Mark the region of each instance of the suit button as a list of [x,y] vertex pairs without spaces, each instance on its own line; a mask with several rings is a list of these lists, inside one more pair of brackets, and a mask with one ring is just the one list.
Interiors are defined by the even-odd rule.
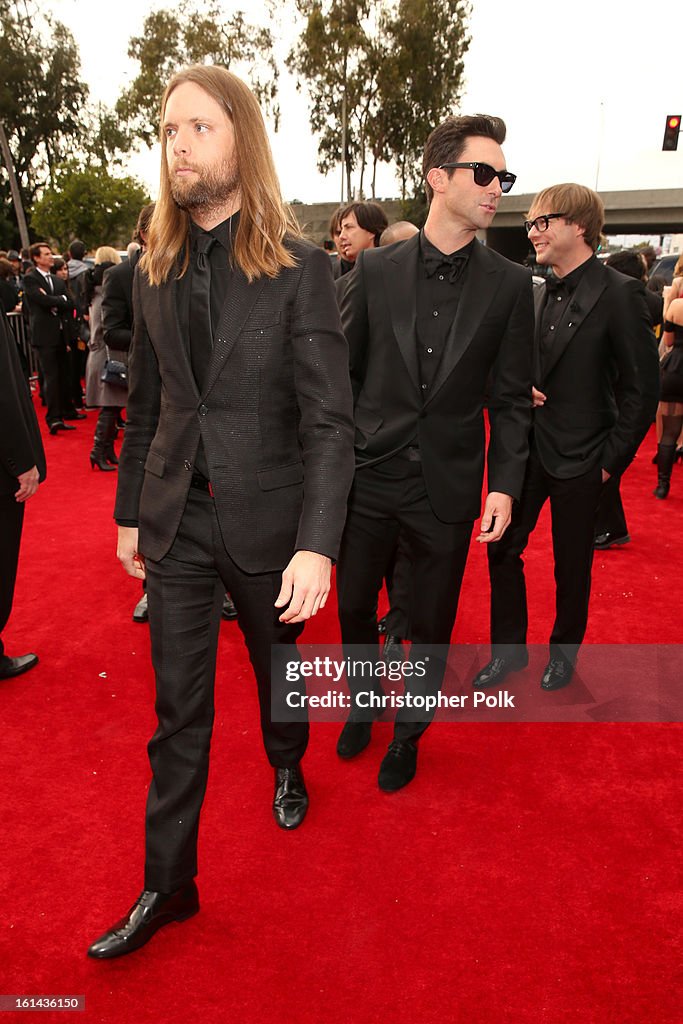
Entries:
[[206,416],[209,410],[207,406],[205,404],[201,404],[199,408],[199,412],[201,416]]
[[189,471],[192,469],[192,464],[189,460],[185,460],[183,464],[184,464],[184,468]]

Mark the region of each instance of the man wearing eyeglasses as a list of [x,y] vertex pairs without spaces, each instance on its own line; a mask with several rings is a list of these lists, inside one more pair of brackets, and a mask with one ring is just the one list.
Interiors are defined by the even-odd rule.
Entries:
[[488,548],[491,589],[491,625],[492,659],[473,681],[476,688],[496,687],[509,673],[527,665],[527,605],[522,555],[545,501],[550,499],[556,592],[556,615],[550,639],[550,657],[540,683],[546,691],[559,690],[571,681],[578,650],[586,631],[591,580],[595,513],[604,482],[626,470],[655,412],[657,392],[655,347],[642,285],[602,264],[595,257],[604,223],[604,206],[598,194],[581,185],[564,184],[549,188],[536,195],[525,226],[539,265],[553,269],[551,275],[535,294],[536,318],[533,401],[534,419],[529,457],[521,500],[513,511],[512,523],[506,535]]
[[[360,253],[341,303],[342,320],[349,346],[355,403],[356,471],[337,575],[339,611],[344,645],[362,645],[370,658],[378,656],[376,615],[378,594],[400,531],[412,564],[410,633],[414,661],[424,645],[449,644],[475,519],[480,515],[485,456],[484,397],[487,386],[491,429],[488,453],[488,491],[477,540],[485,544],[500,539],[510,520],[512,500],[520,495],[528,449],[533,323],[531,275],[477,242],[476,233],[490,226],[502,194],[511,188],[516,177],[507,170],[501,145],[505,137],[505,122],[489,115],[450,117],[433,131],[426,144],[423,166],[430,209],[423,231],[409,240]],[[395,791],[410,782],[416,772],[417,746],[431,715],[405,708],[397,714],[393,741],[381,764],[378,782],[383,791]],[[359,684],[350,679],[354,707],[338,741],[337,753],[346,760],[360,753],[369,743],[376,710],[359,707]],[[442,681],[444,665],[436,658],[421,688],[435,693]]]

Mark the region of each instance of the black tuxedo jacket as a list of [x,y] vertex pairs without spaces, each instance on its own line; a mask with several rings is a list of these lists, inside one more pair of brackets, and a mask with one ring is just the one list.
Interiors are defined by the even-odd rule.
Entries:
[[[547,472],[559,478],[571,478],[587,472],[599,465],[613,475],[621,475],[632,459],[656,411],[658,392],[656,346],[642,284],[594,260],[586,268],[557,327],[549,354],[543,360],[537,338],[534,353],[534,383],[547,397],[544,406],[534,409],[534,441],[540,459]],[[539,323],[544,304],[545,285],[535,288],[536,315]]]
[[349,345],[355,406],[357,464],[378,461],[417,439],[421,452],[424,478],[432,509],[445,522],[473,521],[480,513],[485,450],[484,403],[487,390],[491,430],[488,454],[488,489],[519,497],[528,453],[528,438],[531,416],[531,380],[533,329],[532,279],[528,272],[478,243],[473,247],[455,321],[451,327],[444,353],[426,402],[420,388],[416,333],[416,285],[418,269],[419,235],[408,240],[361,253],[341,298],[342,322]]
[[50,274],[53,290],[52,295],[47,290],[47,284],[42,274],[35,269],[26,274],[24,278],[24,301],[28,307],[30,319],[31,343],[36,348],[58,348],[65,344],[63,330],[63,315],[75,307],[68,297],[66,283],[54,275]]
[[236,269],[215,336],[213,354],[203,390],[199,393],[191,367],[187,340],[180,336],[176,278],[159,287],[151,287],[144,272],[137,270],[134,285],[134,335],[130,365],[127,425],[120,463],[115,518],[120,522],[139,521],[139,548],[145,556],[159,561],[172,545],[187,500],[199,439],[203,441],[223,540],[230,555],[245,572],[257,573],[281,570],[296,550],[309,550],[336,558],[353,474],[352,409],[347,347],[341,332],[328,255],[307,243],[292,239],[290,245],[299,265],[251,283]]
[[45,456],[38,424],[26,379],[22,370],[16,343],[5,316],[0,313],[0,494],[13,495],[18,489],[17,477],[36,465],[41,481],[45,479],[46,471]]

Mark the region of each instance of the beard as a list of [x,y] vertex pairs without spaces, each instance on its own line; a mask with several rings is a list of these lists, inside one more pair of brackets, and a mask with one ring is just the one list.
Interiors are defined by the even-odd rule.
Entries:
[[174,200],[179,207],[191,213],[198,210],[207,211],[220,208],[232,201],[239,194],[239,177],[234,160],[223,160],[217,165],[195,165],[181,164],[197,172],[198,177],[192,180],[178,177],[169,169],[170,190]]

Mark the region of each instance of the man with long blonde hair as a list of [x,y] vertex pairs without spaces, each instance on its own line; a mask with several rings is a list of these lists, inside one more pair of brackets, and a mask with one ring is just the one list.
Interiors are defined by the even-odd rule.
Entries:
[[278,825],[289,830],[301,824],[309,804],[300,765],[308,739],[308,723],[274,723],[271,719],[271,644],[294,644],[306,620],[326,604],[332,560],[337,555],[353,471],[352,406],[347,349],[340,327],[328,256],[304,241],[281,196],[261,112],[248,86],[221,67],[193,66],[177,74],[168,84],[161,105],[162,166],[159,195],[134,287],[134,328],[126,436],[121,455],[115,517],[119,525],[118,556],[130,576],[147,579],[152,655],[156,676],[158,727],[148,749],[154,777],[147,797],[145,890],[126,916],[89,948],[90,956],[109,959],[141,947],[164,923],[183,920],[200,909],[195,881],[199,816],[206,785],[212,724],[216,648],[223,593],[232,593],[258,685],[264,746],[275,775],[274,815]]

